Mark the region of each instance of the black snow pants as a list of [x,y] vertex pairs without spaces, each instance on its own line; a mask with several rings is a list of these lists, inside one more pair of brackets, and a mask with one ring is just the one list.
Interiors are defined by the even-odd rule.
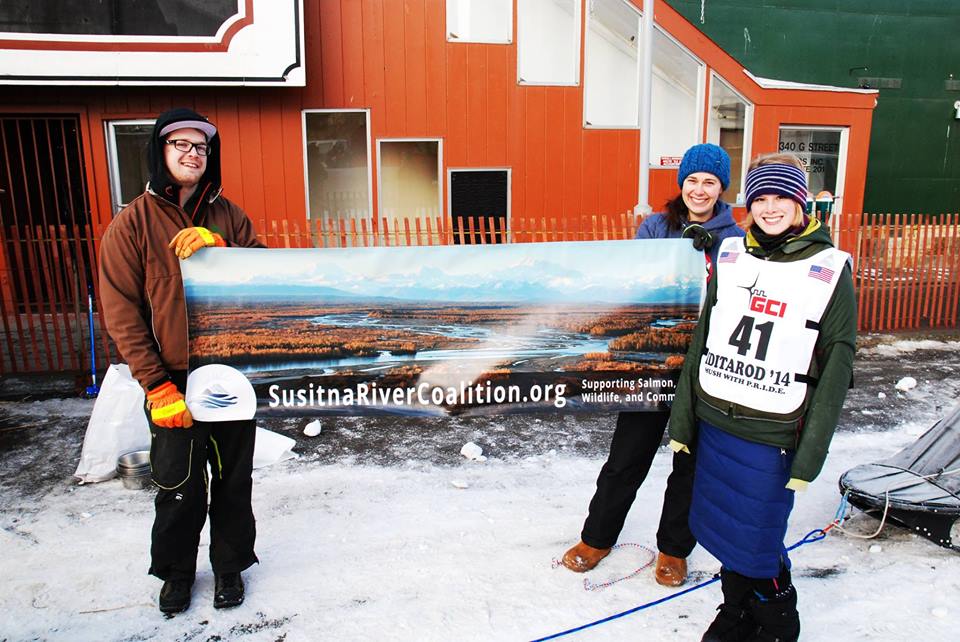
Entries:
[[[194,579],[200,536],[208,511],[208,489],[209,493],[210,538],[209,556],[215,574],[243,571],[258,561],[254,551],[256,531],[251,502],[252,488],[252,469],[256,424],[255,419],[223,422],[195,422],[191,428],[165,428],[152,424],[146,411],[152,436],[150,455],[153,482],[157,487],[149,573],[161,579]],[[173,373],[172,379],[181,392],[185,391],[185,373]],[[211,473],[208,478],[208,461]]]
[[[609,455],[598,476],[597,489],[591,501],[581,536],[583,542],[596,548],[609,548],[616,543],[638,490],[648,473],[661,442],[669,419],[669,411],[651,412],[622,412],[618,414]],[[657,536],[658,551],[675,557],[686,558],[697,544],[688,524],[696,458],[683,452],[673,456],[673,469],[667,481]]]

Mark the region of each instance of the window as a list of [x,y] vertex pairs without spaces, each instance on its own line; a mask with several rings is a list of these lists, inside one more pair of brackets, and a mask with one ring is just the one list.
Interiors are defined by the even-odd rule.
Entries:
[[[479,219],[484,218],[485,243],[498,243],[503,239],[502,231],[507,229],[510,207],[510,169],[469,168],[471,169],[448,169],[449,181],[449,212],[453,221],[454,243],[459,245],[460,241],[459,229],[465,229],[464,236],[468,243],[480,243]],[[474,236],[470,240],[468,219],[473,219]]]
[[779,133],[779,151],[792,153],[798,156],[805,164],[808,177],[808,190],[815,203],[818,213],[840,212],[839,206],[842,198],[842,189],[845,171],[848,128],[828,127],[781,127]]
[[369,158],[369,114],[367,110],[304,110],[305,153],[308,218],[329,220],[369,218],[371,211],[371,176]]
[[148,120],[119,120],[107,122],[107,134],[108,158],[111,186],[111,195],[115,213],[119,211],[135,198],[143,192],[149,179],[149,169],[147,163],[146,152],[155,120]]
[[650,157],[651,165],[677,166],[686,150],[701,140],[702,120],[701,114],[703,73],[704,65],[662,31],[655,29],[653,47],[653,71],[651,105]]
[[629,3],[624,0],[592,0],[587,23],[585,57],[584,118],[586,126],[612,128],[637,128],[639,109],[639,67],[640,13]]
[[707,141],[718,145],[727,151],[731,159],[731,175],[730,184],[721,197],[725,201],[732,203],[743,203],[743,181],[750,158],[750,136],[752,128],[752,116],[753,106],[749,103],[718,76],[713,75],[711,79],[710,96],[710,110]]
[[379,216],[389,218],[391,226],[393,219],[407,219],[438,216],[442,213],[440,179],[442,163],[441,154],[441,143],[440,139],[402,140],[378,140],[379,178]]
[[140,0],[136,2],[105,2],[101,0],[46,0],[42,2],[4,3],[15,5],[3,11],[3,31],[21,33],[136,36],[214,36],[226,21],[239,12],[238,0],[177,0]]
[[470,42],[504,44],[512,42],[513,0],[446,0],[447,40],[453,42]]
[[581,0],[518,0],[517,8],[518,72],[518,82],[522,84],[563,85],[576,85],[579,81]]

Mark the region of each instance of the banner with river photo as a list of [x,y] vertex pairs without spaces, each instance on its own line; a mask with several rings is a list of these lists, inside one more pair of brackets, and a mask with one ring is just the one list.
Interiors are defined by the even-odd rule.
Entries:
[[705,261],[688,240],[627,240],[485,245],[295,249],[208,248],[181,263],[189,317],[191,369],[217,362],[242,371],[255,387],[259,414],[490,414],[541,411],[654,410],[668,407],[705,291]]

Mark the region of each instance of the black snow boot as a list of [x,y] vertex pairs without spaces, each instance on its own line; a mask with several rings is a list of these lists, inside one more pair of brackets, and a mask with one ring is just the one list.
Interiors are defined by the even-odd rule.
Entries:
[[161,589],[159,597],[159,610],[164,613],[171,615],[185,611],[190,606],[191,600],[191,594],[193,581],[184,579],[174,579],[165,581]]
[[234,607],[243,603],[244,599],[244,586],[240,572],[217,574],[215,577],[215,592],[213,606],[218,609]]
[[797,592],[791,582],[786,588],[771,596],[764,596],[757,592],[747,601],[748,609],[757,627],[755,633],[745,639],[749,642],[797,642],[800,632],[800,622],[797,607]]
[[739,642],[750,636],[755,631],[756,626],[747,607],[747,601],[753,596],[753,580],[747,577],[726,569],[721,569],[721,586],[724,598],[724,602],[717,608],[719,612],[703,636],[701,642]]

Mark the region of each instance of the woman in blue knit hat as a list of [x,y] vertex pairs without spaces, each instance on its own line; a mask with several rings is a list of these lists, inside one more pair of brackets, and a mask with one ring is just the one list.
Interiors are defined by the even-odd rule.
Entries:
[[[666,428],[669,411],[656,412],[623,412],[618,415],[608,458],[597,479],[597,489],[591,501],[579,542],[565,553],[561,563],[575,572],[590,571],[605,557],[617,540],[638,490],[647,475]],[[716,262],[718,247],[725,238],[744,234],[732,218],[732,206],[718,199],[730,181],[730,159],[726,151],[714,144],[698,144],[687,150],[679,167],[678,178],[680,193],[666,204],[666,211],[648,216],[639,227],[636,239],[651,239],[692,237],[696,248],[704,251],[708,272]],[[687,572],[686,558],[697,544],[687,523],[693,482],[693,463],[691,457],[675,455],[673,470],[668,479],[657,536],[658,555],[655,570],[656,582],[666,586],[679,586],[685,581]]]
[[[720,573],[723,602],[716,617],[703,637],[703,641],[796,641],[801,627],[784,538],[796,491],[803,490],[821,471],[851,378],[856,336],[855,298],[849,256],[833,247],[828,229],[804,213],[808,182],[801,161],[791,154],[764,155],[753,162],[746,178],[747,236],[723,241],[698,325],[686,358],[670,415],[670,448],[696,465],[689,525],[698,542],[723,564]],[[689,445],[696,443],[696,453],[691,455]]]

